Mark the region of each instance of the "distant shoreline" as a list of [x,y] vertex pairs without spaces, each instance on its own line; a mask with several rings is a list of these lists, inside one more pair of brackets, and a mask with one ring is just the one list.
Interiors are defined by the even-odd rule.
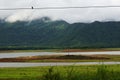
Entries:
[[5,53],[18,52],[101,52],[114,51],[120,51],[120,48],[101,48],[99,49],[45,49],[31,50],[0,50],[0,53],[4,53],[5,51]]
[[112,54],[114,55],[96,54],[97,55],[93,54],[95,55],[48,55],[34,56],[19,57],[13,58],[0,58],[0,62],[102,62],[100,61],[104,62],[103,61],[109,62],[112,61],[120,61],[120,55],[116,55]]

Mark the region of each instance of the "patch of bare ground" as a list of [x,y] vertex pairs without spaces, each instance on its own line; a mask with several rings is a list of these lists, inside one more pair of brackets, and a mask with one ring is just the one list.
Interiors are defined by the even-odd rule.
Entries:
[[25,62],[37,60],[49,60],[47,61],[51,60],[53,61],[57,60],[57,61],[61,60],[65,61],[66,60],[107,60],[111,59],[103,56],[94,56],[90,55],[92,56],[80,55],[53,55],[51,56],[33,56],[31,57],[27,56],[29,57],[25,57],[11,58],[6,58],[0,59],[0,62]]

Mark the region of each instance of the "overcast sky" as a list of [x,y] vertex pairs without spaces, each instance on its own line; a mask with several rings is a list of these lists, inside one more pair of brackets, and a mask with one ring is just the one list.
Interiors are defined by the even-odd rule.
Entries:
[[[0,18],[5,18],[7,22],[8,21],[13,22],[19,20],[32,20],[38,18],[44,17],[45,16],[49,17],[53,20],[65,20],[70,23],[79,22],[85,22],[102,21],[120,21],[120,8],[107,8],[101,9],[103,8],[99,8],[95,9],[75,9],[59,10],[24,10],[8,11],[0,11]],[[66,7],[73,6],[71,7],[82,6],[101,6],[116,5],[120,5],[120,0],[0,0],[0,8],[18,8],[27,7],[27,8],[32,6],[37,7]]]

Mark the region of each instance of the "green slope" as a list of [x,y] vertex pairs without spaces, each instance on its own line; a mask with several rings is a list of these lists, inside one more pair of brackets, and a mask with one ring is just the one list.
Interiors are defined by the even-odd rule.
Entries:
[[96,22],[98,21],[91,23],[78,23],[70,24],[66,22],[61,20],[57,21],[52,21],[48,18],[40,18],[42,19],[33,20],[32,22],[18,21],[14,23],[11,23],[0,20],[0,43],[1,49],[6,48],[18,47],[26,48],[24,47],[35,48],[67,48],[65,47],[74,48],[94,48],[113,47],[120,47],[120,22]]

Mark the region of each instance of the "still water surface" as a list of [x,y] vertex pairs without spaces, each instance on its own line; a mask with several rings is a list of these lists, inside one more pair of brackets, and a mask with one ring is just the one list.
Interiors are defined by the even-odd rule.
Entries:
[[[97,54],[101,54],[114,55],[112,54],[116,55],[120,55],[120,51],[111,51],[107,52],[21,52],[17,53],[19,52],[15,53],[0,53],[0,58],[10,58],[19,57],[34,56],[50,55],[67,55],[67,54],[71,55],[75,54],[73,55],[90,55]],[[21,63],[19,62],[15,63],[11,62],[13,63],[0,63],[0,67],[29,67],[44,66],[61,66],[76,65],[90,65],[105,64],[109,65],[112,64],[120,64],[120,62],[84,62],[70,63]]]
[[111,65],[116,64],[120,64],[120,62],[78,62],[74,63],[76,62],[69,63],[65,62],[66,63],[59,63],[61,62],[55,63],[17,63],[19,62],[15,63],[11,62],[13,63],[0,63],[0,67],[31,67],[44,66],[64,66],[77,65],[98,65],[102,64]]
[[48,55],[67,55],[67,54],[71,55],[75,54],[73,55],[88,55],[97,54],[101,54],[114,55],[112,54],[116,55],[120,55],[120,51],[109,51],[107,52],[24,52],[10,53],[0,53],[0,58],[8,58],[21,57],[33,56],[37,56]]

